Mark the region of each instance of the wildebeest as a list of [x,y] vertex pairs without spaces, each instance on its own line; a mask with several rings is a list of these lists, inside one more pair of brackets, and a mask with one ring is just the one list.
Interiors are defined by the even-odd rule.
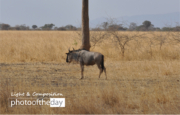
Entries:
[[81,69],[81,79],[83,79],[84,78],[83,73],[84,69],[84,65],[88,66],[91,65],[97,64],[98,67],[100,71],[99,75],[99,79],[101,74],[104,70],[106,77],[107,80],[106,69],[104,65],[104,56],[100,53],[96,52],[92,52],[85,50],[80,50],[82,49],[76,50],[74,50],[74,47],[72,51],[69,50],[69,52],[65,54],[67,54],[66,62],[68,63],[72,63],[70,62],[75,61],[79,63],[80,63]]

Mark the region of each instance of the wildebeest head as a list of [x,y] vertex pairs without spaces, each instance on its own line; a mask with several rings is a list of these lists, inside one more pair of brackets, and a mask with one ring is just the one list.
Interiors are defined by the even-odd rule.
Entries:
[[72,51],[71,52],[69,48],[69,52],[65,54],[67,54],[66,62],[68,63],[71,63],[72,59],[72,52],[74,51],[74,47]]

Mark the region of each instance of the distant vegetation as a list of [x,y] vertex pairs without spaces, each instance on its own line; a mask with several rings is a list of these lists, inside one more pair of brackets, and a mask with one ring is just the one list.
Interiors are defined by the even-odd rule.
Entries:
[[[112,24],[108,22],[103,22],[101,25],[94,28],[91,28],[92,31],[103,31],[109,29],[114,29],[114,28],[118,31],[180,31],[180,25],[178,24],[177,23],[175,27],[168,26],[162,27],[164,28],[155,27],[151,22],[146,20],[146,21],[143,22],[142,25],[138,25],[134,22],[132,22],[128,25],[129,24],[121,24],[115,23],[114,25],[114,23]],[[17,25],[13,27],[11,25],[3,23],[0,23],[0,30],[49,30],[53,31],[51,30],[62,31],[70,31],[81,30],[81,28],[80,27],[76,27],[72,25],[68,25],[60,27],[55,26],[53,23],[49,24],[45,24],[44,26],[39,27],[36,25],[32,25],[32,27],[26,26],[25,24],[21,25]]]

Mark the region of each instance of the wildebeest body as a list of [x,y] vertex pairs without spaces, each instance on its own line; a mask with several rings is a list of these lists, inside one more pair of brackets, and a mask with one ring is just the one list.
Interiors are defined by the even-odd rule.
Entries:
[[91,52],[87,53],[87,51],[83,50],[79,52],[81,56],[80,55],[80,60],[83,64],[88,66],[89,65],[94,65],[96,63],[100,63],[97,61],[101,59],[100,58],[103,56],[99,53],[95,52]]
[[[80,63],[81,69],[81,75],[82,75],[81,79],[83,79],[84,64],[85,65],[87,66],[92,65],[97,64],[97,65],[100,70],[99,79],[101,74],[102,73],[104,69],[105,73],[106,76],[106,68],[104,66],[104,57],[101,53],[95,52],[90,52],[86,50],[76,50],[70,51],[69,49],[69,53],[65,53],[67,54],[67,57],[66,62],[76,61],[76,62]],[[107,75],[106,78],[107,80]]]

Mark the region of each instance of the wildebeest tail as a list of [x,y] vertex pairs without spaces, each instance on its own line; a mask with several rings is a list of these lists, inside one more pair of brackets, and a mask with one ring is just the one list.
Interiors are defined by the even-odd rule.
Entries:
[[102,72],[104,69],[104,55],[102,55],[102,59],[101,64]]

